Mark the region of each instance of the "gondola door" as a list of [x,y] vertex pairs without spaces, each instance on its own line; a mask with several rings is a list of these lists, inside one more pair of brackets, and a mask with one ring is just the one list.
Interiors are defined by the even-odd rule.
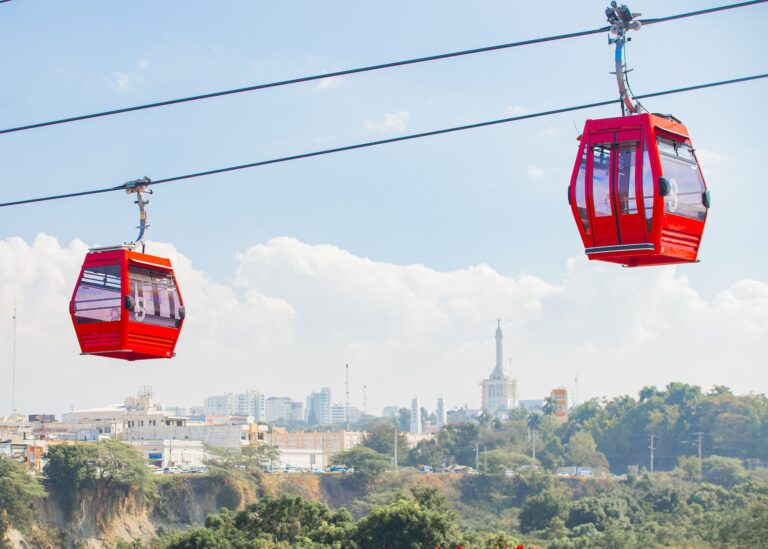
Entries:
[[618,228],[619,244],[626,246],[645,243],[646,239],[644,223],[639,204],[642,200],[642,167],[640,163],[642,159],[641,138],[640,131],[617,132],[613,150],[612,183],[612,194],[614,198],[615,210],[615,216]]
[[594,239],[594,248],[587,249],[603,249],[610,246],[615,246],[619,240],[618,225],[614,215],[615,208],[611,194],[611,180],[614,136],[611,132],[603,134],[592,134],[590,137],[588,155],[588,174],[587,195],[590,206]]
[[625,131],[624,132],[598,133],[590,136],[589,153],[589,174],[588,195],[590,200],[592,221],[594,228],[594,246],[586,250],[588,254],[603,254],[651,248],[646,242],[644,223],[637,198],[643,196],[640,175],[640,131]]

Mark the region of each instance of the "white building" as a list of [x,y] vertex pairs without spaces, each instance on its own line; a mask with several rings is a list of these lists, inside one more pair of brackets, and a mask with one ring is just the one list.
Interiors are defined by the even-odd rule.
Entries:
[[382,417],[387,418],[397,418],[399,414],[399,406],[385,406],[382,411]]
[[293,401],[290,397],[271,397],[266,400],[265,410],[266,421],[271,423],[276,422],[304,421],[304,407],[302,403]]
[[254,390],[248,390],[243,393],[236,394],[230,393],[226,393],[222,395],[212,395],[205,399],[203,408],[205,415],[224,416],[251,416],[257,421],[266,421],[265,404],[265,398],[263,394]]
[[183,468],[203,466],[210,457],[202,441],[164,439],[160,440],[140,440],[130,442],[149,462],[159,468],[175,466]]
[[234,415],[247,416],[252,416],[255,421],[266,421],[265,402],[265,396],[258,391],[248,390],[244,393],[235,395],[236,403]]
[[307,396],[306,403],[306,420],[309,425],[330,425],[332,422],[331,389],[327,387],[323,387],[319,392],[313,392]]
[[231,393],[226,393],[222,395],[216,395],[210,396],[204,400],[204,411],[206,415],[223,416],[232,415],[236,415],[237,405],[237,396]]
[[[354,423],[360,420],[363,414],[359,408],[351,406],[347,407],[345,404],[337,403],[338,404],[333,404],[331,412],[331,419],[333,424],[345,424],[349,420],[350,423]],[[348,418],[347,417],[347,410],[348,412]]]
[[130,442],[157,441],[169,440],[174,441],[199,441],[213,446],[239,450],[242,445],[247,444],[250,427],[247,423],[235,424],[228,422],[218,424],[204,423],[190,423],[187,418],[173,415],[163,411],[160,406],[156,405],[150,390],[145,389],[136,397],[125,398],[124,404],[70,412],[64,415],[63,422],[67,424],[76,440],[96,440],[107,437]]
[[410,434],[421,434],[422,432],[421,410],[419,404],[418,398],[414,397],[411,403],[411,413]]
[[517,406],[517,382],[513,379],[504,371],[503,362],[502,339],[503,337],[499,319],[495,335],[496,345],[496,365],[489,378],[482,381],[482,409],[487,412],[495,416],[504,417],[507,411],[511,410]]
[[442,396],[438,398],[436,412],[436,428],[438,432],[447,424],[447,419],[446,410],[444,402],[444,398]]

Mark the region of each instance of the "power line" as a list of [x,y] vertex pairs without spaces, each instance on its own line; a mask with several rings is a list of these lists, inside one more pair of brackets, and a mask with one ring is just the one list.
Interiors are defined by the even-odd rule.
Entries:
[[[24,125],[0,130],[0,134],[5,134],[104,117],[184,103],[273,88],[379,70],[489,52],[494,51],[569,39],[610,31],[609,25],[595,29],[581,31],[477,48],[408,59],[320,74],[238,88],[219,91],[104,111]],[[645,26],[679,19],[750,6],[767,2],[768,0],[752,0],[744,2],[653,19],[640,20]]]
[[[382,145],[451,133],[542,117],[615,104],[618,100],[613,99],[603,101],[499,119],[458,126],[368,142],[315,151],[238,165],[219,168],[161,179],[144,183],[141,185],[150,186],[179,181],[269,165]],[[639,99],[655,97],[768,78],[768,73],[750,76],[650,93],[636,96]],[[0,203],[0,207],[5,207],[106,193],[126,190],[126,184],[118,186],[7,202]]]

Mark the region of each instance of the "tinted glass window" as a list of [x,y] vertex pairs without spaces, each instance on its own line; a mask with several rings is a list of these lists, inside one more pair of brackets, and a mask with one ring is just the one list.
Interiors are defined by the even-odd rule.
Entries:
[[643,157],[643,178],[642,182],[644,205],[645,214],[647,229],[649,233],[651,232],[653,215],[654,189],[654,185],[653,176],[648,149],[645,146]]
[[86,267],[79,282],[73,303],[75,320],[80,324],[86,323],[119,321],[121,312],[121,287],[120,268],[118,264],[111,265]]
[[706,215],[706,209],[702,202],[702,194],[705,189],[704,182],[690,146],[686,144],[671,141],[663,138],[659,138],[659,147],[663,176],[670,182],[671,192],[664,200],[666,212],[704,221]]
[[181,306],[173,276],[164,272],[133,266],[129,266],[130,294],[134,299],[135,303],[134,309],[130,313],[130,320],[156,325],[170,327],[178,327],[180,320],[179,307]]
[[612,215],[612,211],[609,182],[610,168],[610,144],[605,147],[597,146],[593,147],[593,156],[592,185],[594,212],[596,217],[604,217]]
[[587,154],[586,149],[580,164],[575,186],[575,194],[577,210],[579,214],[583,227],[586,232],[589,232],[589,224],[585,188]]
[[621,214],[636,214],[638,210],[636,192],[636,143],[622,143],[619,148],[617,167],[617,197]]

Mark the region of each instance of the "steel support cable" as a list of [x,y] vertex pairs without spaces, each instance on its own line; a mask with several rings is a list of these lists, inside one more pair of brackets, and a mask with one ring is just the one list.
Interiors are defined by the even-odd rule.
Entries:
[[[519,121],[615,104],[618,100],[612,99],[592,103],[527,114],[506,118],[480,122],[385,139],[327,149],[221,168],[198,172],[151,181],[143,185],[150,186],[241,170],[302,159],[410,140]],[[106,193],[126,190],[126,183],[115,187],[111,187],[0,203],[0,207],[5,207]],[[638,95],[637,98],[642,99],[667,95],[768,78],[768,73],[739,78]]]
[[[285,80],[173,99],[121,108],[14,127],[0,130],[0,134],[5,134],[104,117],[184,103],[261,90],[349,75],[464,56],[543,43],[563,40],[596,34],[609,31],[609,25],[595,29],[549,36],[508,43],[402,60]],[[648,25],[717,12],[750,6],[768,2],[768,0],[752,0],[744,2],[653,19],[641,20],[643,24]]]

